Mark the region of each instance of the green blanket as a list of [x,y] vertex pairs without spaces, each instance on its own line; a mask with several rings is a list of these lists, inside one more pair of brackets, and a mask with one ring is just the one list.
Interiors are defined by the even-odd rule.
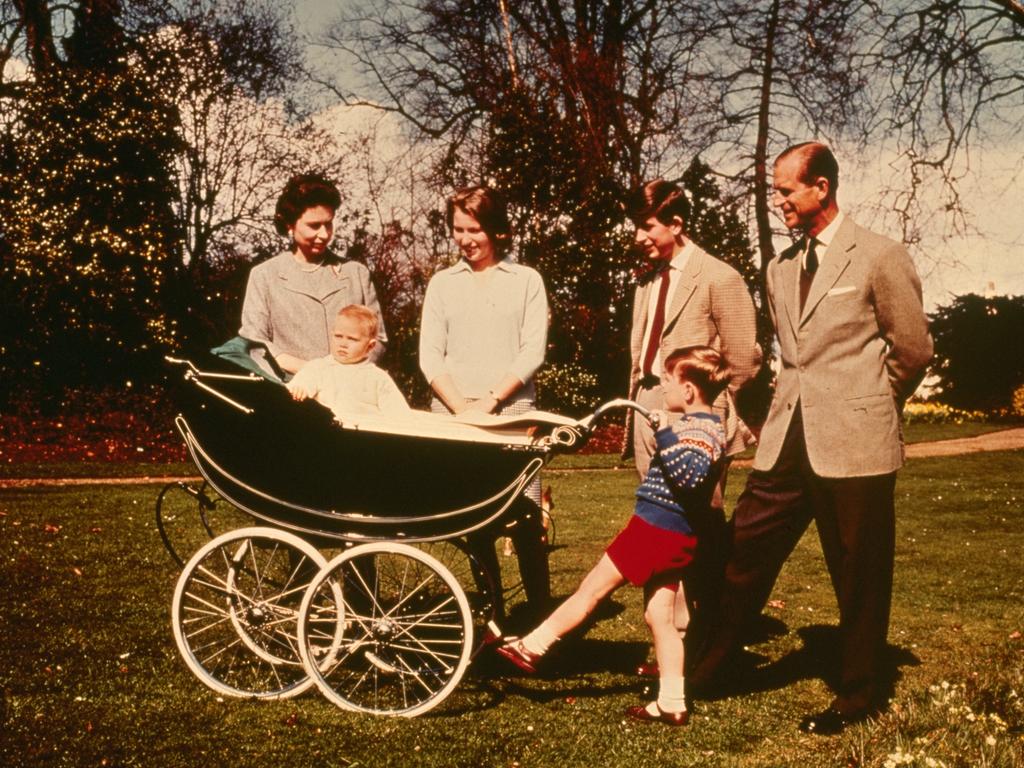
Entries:
[[255,373],[271,381],[282,384],[290,378],[278,365],[264,344],[236,336],[223,344],[210,350],[212,354],[222,359],[227,360],[247,370]]

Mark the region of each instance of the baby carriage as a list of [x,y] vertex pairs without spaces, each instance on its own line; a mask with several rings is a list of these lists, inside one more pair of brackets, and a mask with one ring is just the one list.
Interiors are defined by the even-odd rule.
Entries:
[[[514,501],[547,462],[560,453],[579,450],[604,414],[623,406],[650,415],[631,401],[613,400],[580,422],[546,412],[506,418],[478,415],[476,424],[420,411],[401,418],[367,415],[338,418],[314,401],[293,402],[283,386],[255,373],[200,369],[188,360],[167,359],[185,371],[177,425],[199,473],[220,498],[263,525],[233,529],[206,542],[184,565],[172,599],[174,640],[188,666],[205,685],[226,696],[268,699],[293,697],[316,685],[327,698],[344,709],[376,714],[414,716],[432,709],[450,694],[465,672],[494,599],[488,593],[489,577],[460,544],[468,568],[459,576],[431,550],[431,543],[458,543],[464,535],[507,517]],[[204,489],[193,490],[202,511],[209,502]],[[164,536],[160,507],[166,488],[157,503],[157,523]]]

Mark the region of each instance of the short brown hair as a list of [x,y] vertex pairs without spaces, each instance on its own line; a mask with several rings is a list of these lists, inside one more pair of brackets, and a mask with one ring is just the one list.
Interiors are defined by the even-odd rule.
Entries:
[[287,236],[289,231],[307,209],[323,205],[335,212],[340,206],[341,199],[339,189],[324,176],[316,173],[306,173],[291,177],[277,200],[273,222],[276,230],[281,236]]
[[499,192],[483,184],[460,189],[446,201],[446,222],[450,232],[453,228],[455,210],[458,209],[473,217],[491,240],[496,251],[503,252],[508,245],[511,235],[511,228],[508,215],[506,198]]
[[675,216],[679,217],[685,226],[690,213],[690,204],[681,188],[674,183],[661,179],[655,179],[637,188],[630,194],[625,203],[625,212],[629,219],[638,226],[643,224],[653,217],[663,224],[669,225]]
[[670,376],[684,379],[692,383],[700,392],[706,404],[711,404],[727,386],[731,377],[731,370],[724,362],[719,352],[710,346],[690,346],[677,349],[670,353],[666,359],[664,367]]
[[828,146],[819,142],[808,141],[791,146],[778,155],[775,164],[792,155],[796,154],[801,157],[803,164],[799,180],[806,184],[811,184],[816,178],[823,177],[828,181],[830,194],[834,197],[839,183],[839,168],[837,160]]
[[377,315],[373,310],[366,306],[361,304],[351,304],[343,307],[337,312],[337,317],[345,317],[350,318],[358,322],[363,333],[372,338],[376,339],[379,328],[379,321]]

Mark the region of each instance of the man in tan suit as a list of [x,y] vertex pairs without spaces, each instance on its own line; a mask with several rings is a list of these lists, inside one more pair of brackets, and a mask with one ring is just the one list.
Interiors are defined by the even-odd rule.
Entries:
[[882,667],[890,611],[895,532],[893,496],[896,474],[904,459],[899,417],[904,400],[915,390],[932,355],[932,343],[922,305],[920,281],[904,246],[860,227],[840,212],[836,200],[839,167],[829,148],[813,141],[789,148],[777,158],[774,171],[774,201],[789,229],[802,237],[770,263],[766,274],[770,309],[779,342],[781,370],[752,471],[733,517],[733,544],[715,622],[701,658],[689,677],[691,687],[706,686],[739,643],[744,628],[764,607],[781,567],[811,521],[815,522],[840,611],[839,642],[840,668],[836,696],[827,709],[802,719],[802,731],[830,735],[884,706],[885,673]]
[[[729,387],[714,403],[714,412],[721,417],[726,430],[728,457],[737,454],[754,442],[752,434],[735,411],[735,393],[758,372],[762,353],[756,342],[756,313],[748,290],[738,271],[702,250],[686,236],[685,226],[689,211],[688,201],[678,186],[663,180],[651,181],[635,191],[627,202],[627,214],[636,227],[635,241],[652,268],[636,289],[632,322],[629,397],[648,409],[665,409],[662,362],[674,349],[702,344],[716,349],[733,372]],[[633,419],[633,445],[637,470],[641,478],[645,478],[654,450],[654,436],[645,419]],[[725,472],[714,503],[720,509]]]

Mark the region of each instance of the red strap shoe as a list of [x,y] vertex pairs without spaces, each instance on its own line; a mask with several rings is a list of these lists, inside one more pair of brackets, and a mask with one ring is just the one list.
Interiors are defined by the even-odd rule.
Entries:
[[688,709],[680,712],[664,712],[656,703],[657,714],[651,714],[648,710],[646,705],[637,705],[626,708],[625,712],[626,716],[634,720],[645,722],[660,722],[672,726],[683,726],[688,723],[689,715]]
[[501,645],[496,648],[497,653],[528,674],[535,674],[537,670],[536,665],[543,656],[533,653],[526,649],[521,640],[518,639]]

